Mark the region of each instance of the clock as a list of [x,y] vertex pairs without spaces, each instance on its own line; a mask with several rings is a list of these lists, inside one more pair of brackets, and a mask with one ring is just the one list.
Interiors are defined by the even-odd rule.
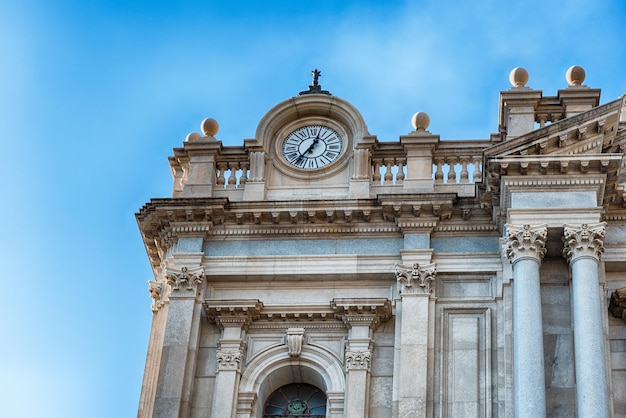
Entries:
[[342,153],[344,145],[344,141],[341,135],[335,130],[327,126],[321,125],[305,125],[295,130],[288,135],[282,143],[281,151],[284,160],[292,166],[299,169],[306,170],[316,170],[326,167],[338,159]]

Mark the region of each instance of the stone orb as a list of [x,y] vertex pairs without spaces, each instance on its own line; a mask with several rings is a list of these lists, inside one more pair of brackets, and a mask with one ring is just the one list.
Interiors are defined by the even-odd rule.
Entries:
[[201,126],[201,130],[204,134],[204,135],[209,137],[213,137],[218,133],[219,129],[219,125],[218,123],[215,119],[211,118],[207,118],[202,121]]
[[185,140],[187,142],[194,142],[202,138],[203,137],[199,134],[195,132],[193,132],[188,134]]
[[584,69],[580,66],[574,65],[569,68],[566,73],[566,80],[570,86],[580,86],[584,82],[586,74]]
[[413,126],[415,130],[425,130],[429,127],[430,121],[430,119],[427,113],[423,112],[418,112],[413,115],[412,120],[412,126]]
[[527,70],[521,67],[516,67],[510,72],[509,79],[510,83],[515,87],[524,87],[528,81],[529,77]]

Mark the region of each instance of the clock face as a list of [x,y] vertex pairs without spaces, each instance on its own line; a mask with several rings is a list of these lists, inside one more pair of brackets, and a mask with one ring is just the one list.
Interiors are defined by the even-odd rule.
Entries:
[[322,125],[308,125],[297,129],[289,134],[284,141],[282,145],[282,154],[284,158],[288,163],[297,168],[307,170],[315,170],[327,166],[339,158],[342,152],[343,146],[343,141],[341,135],[333,129]]

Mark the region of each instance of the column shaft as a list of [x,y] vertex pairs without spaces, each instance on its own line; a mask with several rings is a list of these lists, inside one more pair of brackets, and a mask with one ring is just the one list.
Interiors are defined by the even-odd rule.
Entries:
[[604,223],[593,225],[565,225],[565,242],[564,255],[570,262],[572,277],[572,304],[574,327],[574,338],[577,408],[578,417],[610,417],[609,407],[608,384],[606,365],[605,340],[603,329],[602,309],[598,273],[598,263],[603,249]]
[[513,268],[514,283],[513,296],[514,367],[515,413],[515,417],[524,418],[546,417],[544,362],[542,317],[540,288],[539,261],[531,258],[524,258],[514,263]]
[[519,226],[506,224],[508,242],[505,251],[506,255],[513,264],[513,359],[515,414],[516,418],[537,418],[546,416],[545,380],[544,362],[542,311],[540,285],[540,266],[545,253],[545,241],[547,237],[547,225],[529,225]]

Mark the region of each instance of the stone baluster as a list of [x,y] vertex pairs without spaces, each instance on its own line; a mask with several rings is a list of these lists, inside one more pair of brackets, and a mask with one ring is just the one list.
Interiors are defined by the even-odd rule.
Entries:
[[461,167],[462,165],[460,176],[460,183],[469,183],[469,176],[468,167],[469,157],[461,157],[460,159]]
[[331,303],[337,317],[341,317],[349,330],[345,354],[346,372],[346,379],[345,418],[367,418],[369,414],[370,380],[372,357],[374,343],[373,338],[373,332],[382,321],[386,320],[390,317],[391,309],[390,301],[386,299],[336,299]]
[[472,162],[474,165],[473,177],[473,181],[474,183],[479,182],[482,180],[482,173],[480,169],[480,166],[482,162],[482,158],[480,157],[472,157]]
[[442,158],[436,158],[435,161],[436,166],[435,177],[435,183],[438,184],[442,184],[444,175],[443,174],[443,169],[444,159]]
[[228,167],[230,171],[230,174],[228,180],[228,188],[235,188],[236,186],[237,181],[236,177],[236,173],[238,169],[239,168],[237,163],[229,163]]
[[603,244],[606,222],[592,225],[564,225],[564,247],[563,254],[570,264],[572,281],[572,307],[574,327],[574,341],[577,407],[578,417],[609,417],[609,405],[603,324],[604,309],[601,300],[601,289],[598,276],[598,265],[603,248]]
[[241,169],[242,171],[239,182],[239,187],[244,187],[248,179],[248,174],[249,164],[246,162],[242,162],[241,165]]
[[429,367],[428,356],[429,344],[430,310],[429,303],[436,274],[435,264],[421,265],[415,262],[412,266],[396,265],[395,272],[400,287],[401,301],[400,333],[401,337],[399,358],[398,413],[398,418],[407,418],[426,417],[428,410],[428,385]]
[[447,176],[448,180],[447,181],[448,184],[452,184],[456,183],[456,175],[455,166],[457,162],[457,158],[455,157],[448,157],[447,160],[448,165],[449,163],[449,168],[450,168]]
[[225,186],[225,173],[227,169],[227,163],[222,162],[217,164],[218,168],[218,170],[216,182],[218,189],[223,189]]
[[536,226],[524,225],[523,227],[507,224],[506,228],[508,241],[505,248],[505,254],[512,264],[513,270],[513,337],[514,363],[513,367],[515,407],[515,418],[537,418],[546,416],[545,384],[544,375],[543,330],[540,285],[540,266],[546,251],[545,246],[545,241],[547,237],[547,225],[540,225]]
[[385,168],[384,183],[385,185],[389,185],[393,183],[393,174],[392,169],[393,163],[393,159],[386,159],[384,162]]
[[380,168],[383,162],[379,159],[373,159],[373,165],[374,167],[372,179],[376,184],[379,184],[381,180]]
[[400,185],[403,181],[405,177],[404,170],[404,166],[405,162],[401,159],[397,160],[398,171],[396,175],[396,183]]

